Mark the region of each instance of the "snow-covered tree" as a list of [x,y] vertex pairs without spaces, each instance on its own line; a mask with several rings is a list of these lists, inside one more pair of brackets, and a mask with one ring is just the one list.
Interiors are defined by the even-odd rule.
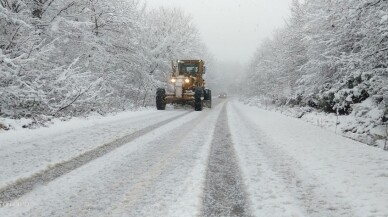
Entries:
[[320,0],[307,0],[301,3],[295,0],[292,6],[292,16],[285,27],[275,32],[273,38],[264,41],[257,51],[255,56],[250,65],[246,83],[248,83],[245,93],[251,96],[264,96],[279,105],[289,105],[310,106],[328,112],[336,113],[340,115],[354,115],[358,118],[364,118],[370,121],[359,120],[369,129],[382,124],[388,120],[388,109],[387,105],[388,85],[388,3],[383,0],[356,0],[342,1]]
[[0,107],[2,116],[19,117],[66,116],[80,115],[93,111],[103,113],[149,103],[152,99],[156,86],[165,85],[167,73],[170,69],[169,61],[173,59],[188,58],[203,58],[208,54],[190,17],[177,9],[161,9],[148,12],[143,4],[136,0],[115,0],[111,1],[89,0],[0,0]]

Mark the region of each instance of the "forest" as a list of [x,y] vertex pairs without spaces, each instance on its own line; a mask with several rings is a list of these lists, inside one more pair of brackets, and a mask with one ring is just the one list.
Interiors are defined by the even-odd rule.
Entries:
[[303,3],[294,0],[292,6],[292,14],[285,27],[277,30],[273,37],[263,42],[256,52],[250,63],[245,81],[246,85],[242,92],[251,98],[255,98],[263,103],[267,103],[279,107],[288,107],[311,108],[341,116],[351,116],[353,124],[342,130],[357,134],[372,134],[373,130],[379,128],[380,133],[373,135],[378,137],[385,134],[384,126],[388,120],[388,2],[384,0],[353,0],[343,1],[321,0],[308,0]]
[[360,135],[374,141],[387,137],[388,131],[388,0],[352,0],[344,1],[318,0],[292,1],[291,16],[286,19],[284,27],[276,29],[271,37],[261,42],[249,64],[245,73],[236,66],[217,66],[216,59],[208,50],[192,17],[181,9],[167,8],[150,9],[145,2],[138,0],[0,0],[0,117],[14,119],[27,118],[38,124],[57,117],[72,117],[96,113],[103,114],[154,105],[156,87],[168,86],[171,68],[170,61],[176,59],[192,58],[205,59],[209,73],[208,82],[216,92],[228,89],[232,93],[238,92],[242,98],[256,100],[263,104],[270,104],[276,107],[301,108],[305,111],[316,110],[333,115],[350,117],[351,123],[342,128],[342,132]]
[[70,117],[96,112],[102,114],[144,106],[154,103],[154,94],[156,87],[165,85],[169,78],[170,60],[178,58],[199,58],[208,59],[207,49],[200,37],[198,30],[192,23],[192,18],[181,10],[163,8],[148,10],[146,5],[138,0],[113,0],[109,1],[93,0],[0,0],[0,116],[10,118],[32,118],[38,122],[55,117]]

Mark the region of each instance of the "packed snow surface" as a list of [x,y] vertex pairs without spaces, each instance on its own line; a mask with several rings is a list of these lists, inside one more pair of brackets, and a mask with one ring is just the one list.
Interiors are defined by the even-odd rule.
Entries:
[[162,117],[157,111],[141,111],[137,112],[126,112],[119,115],[106,117],[94,116],[94,119],[76,119],[66,122],[58,122],[49,128],[42,128],[34,130],[20,129],[4,133],[0,133],[0,156],[1,160],[0,169],[1,173],[0,180],[0,186],[15,181],[20,178],[28,176],[32,174],[78,155],[128,134],[160,121],[176,116],[185,112],[185,111],[166,112]]
[[[206,109],[201,112],[193,112],[189,110],[147,111],[121,113],[111,117],[85,120],[75,120],[58,124],[48,128],[33,130],[19,130],[0,133],[0,191],[11,184],[17,185],[21,180],[63,161],[68,161],[88,151],[127,135],[149,128],[144,133],[111,151],[51,181],[40,183],[13,201],[1,204],[0,216],[216,216],[203,208],[218,204],[217,210],[222,208],[218,201],[206,200],[206,189],[212,189],[211,195],[238,195],[239,200],[228,196],[222,199],[226,205],[245,200],[246,212],[236,212],[243,216],[367,216],[388,217],[388,187],[388,156],[386,152],[346,138],[303,121],[276,113],[244,105],[232,99],[216,100],[212,109]],[[213,174],[226,174],[231,177],[238,177],[225,182],[238,192],[230,192],[218,187],[214,180],[223,178],[208,175],[210,169]],[[218,164],[224,159],[235,159],[228,162],[233,170],[222,172],[226,166]]]
[[240,158],[242,168],[255,216],[388,216],[388,208],[386,202],[388,198],[388,154],[384,151],[340,136],[299,120],[276,113],[232,102],[229,107],[230,124],[235,145]]

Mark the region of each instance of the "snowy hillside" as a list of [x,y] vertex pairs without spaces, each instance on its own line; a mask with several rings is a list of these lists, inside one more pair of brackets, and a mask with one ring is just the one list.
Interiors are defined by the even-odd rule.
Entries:
[[345,134],[371,144],[381,145],[381,140],[387,137],[385,130],[388,118],[388,4],[384,1],[378,0],[374,1],[368,0],[332,1],[310,0],[301,3],[293,1],[291,18],[287,26],[276,31],[273,38],[263,42],[252,59],[244,84],[242,94],[254,101],[266,99],[264,103],[282,107],[308,108],[346,117],[346,124],[342,120],[340,126]]
[[192,18],[180,9],[147,9],[142,2],[135,0],[124,1],[120,0],[107,1],[91,0],[72,1],[68,0],[43,0],[35,1],[13,0],[0,0],[0,116],[12,118],[31,118],[39,123],[55,117],[78,116],[92,112],[105,113],[129,109],[133,107],[153,104],[156,87],[163,86],[168,82],[170,67],[170,60],[178,58],[200,58],[207,59],[208,54],[196,27],[192,23]]

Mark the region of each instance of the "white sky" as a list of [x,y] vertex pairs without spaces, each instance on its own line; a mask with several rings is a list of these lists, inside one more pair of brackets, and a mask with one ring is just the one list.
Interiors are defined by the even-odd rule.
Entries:
[[145,0],[150,7],[168,6],[169,7],[179,7],[191,14],[193,20],[200,32],[210,52],[213,53],[218,61],[232,61],[239,62],[243,64],[248,63],[253,54],[260,43],[264,39],[271,36],[273,30],[284,25],[285,21],[289,17],[291,0]]

